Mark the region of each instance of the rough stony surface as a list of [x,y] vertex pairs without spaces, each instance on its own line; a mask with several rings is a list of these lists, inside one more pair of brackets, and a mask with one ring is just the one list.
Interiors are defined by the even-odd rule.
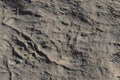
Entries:
[[120,0],[0,0],[0,80],[120,80]]

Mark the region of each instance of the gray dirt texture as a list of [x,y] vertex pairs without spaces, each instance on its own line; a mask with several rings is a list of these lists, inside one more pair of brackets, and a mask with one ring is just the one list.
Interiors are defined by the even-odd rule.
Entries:
[[120,0],[0,0],[0,80],[120,80]]

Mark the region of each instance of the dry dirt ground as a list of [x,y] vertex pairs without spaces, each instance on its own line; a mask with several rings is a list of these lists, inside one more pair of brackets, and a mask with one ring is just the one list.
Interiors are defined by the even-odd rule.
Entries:
[[120,0],[0,0],[0,80],[120,80]]

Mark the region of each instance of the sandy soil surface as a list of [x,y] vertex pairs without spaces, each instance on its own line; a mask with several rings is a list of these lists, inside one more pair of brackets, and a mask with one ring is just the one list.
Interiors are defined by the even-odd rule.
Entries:
[[0,80],[120,80],[120,0],[0,0]]

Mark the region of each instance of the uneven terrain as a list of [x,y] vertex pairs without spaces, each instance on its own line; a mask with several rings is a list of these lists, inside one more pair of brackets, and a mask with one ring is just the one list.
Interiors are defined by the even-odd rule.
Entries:
[[0,0],[0,80],[120,80],[120,0]]

